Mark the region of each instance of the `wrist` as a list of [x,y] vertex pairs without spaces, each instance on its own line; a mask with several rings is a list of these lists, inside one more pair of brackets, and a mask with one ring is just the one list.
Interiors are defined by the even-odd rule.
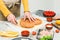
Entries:
[[11,15],[13,14],[11,12],[10,14],[6,16],[6,18]]
[[24,13],[30,13],[30,11],[24,11]]

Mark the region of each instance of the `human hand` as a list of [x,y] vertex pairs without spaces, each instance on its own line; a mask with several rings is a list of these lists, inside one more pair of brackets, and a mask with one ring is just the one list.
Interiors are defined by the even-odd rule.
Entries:
[[53,20],[60,19],[60,16],[56,16],[52,18],[55,19]]
[[31,23],[32,20],[33,22],[34,20],[35,19],[31,16],[30,12],[25,12],[24,15],[24,21],[27,17]]
[[15,24],[17,24],[15,16],[12,14],[10,14],[7,16],[7,20],[12,23]]

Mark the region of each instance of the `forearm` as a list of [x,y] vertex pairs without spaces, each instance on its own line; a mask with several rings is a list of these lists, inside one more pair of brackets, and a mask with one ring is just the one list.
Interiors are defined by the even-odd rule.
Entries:
[[0,0],[0,11],[2,11],[3,15],[6,17],[11,13],[7,8],[2,0]]
[[24,12],[29,11],[28,0],[22,0],[23,5],[24,7],[24,11],[26,11]]

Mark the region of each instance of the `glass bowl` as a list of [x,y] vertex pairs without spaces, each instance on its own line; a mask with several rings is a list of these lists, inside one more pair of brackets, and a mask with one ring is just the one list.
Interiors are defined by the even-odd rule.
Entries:
[[48,31],[43,29],[39,29],[37,36],[37,39],[40,40],[53,40],[54,36],[54,32],[52,31]]

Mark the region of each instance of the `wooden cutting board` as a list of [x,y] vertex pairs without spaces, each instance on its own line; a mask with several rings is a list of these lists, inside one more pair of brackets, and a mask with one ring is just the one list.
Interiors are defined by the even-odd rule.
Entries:
[[51,24],[55,25],[53,26],[60,30],[60,25],[58,25],[54,22]]

